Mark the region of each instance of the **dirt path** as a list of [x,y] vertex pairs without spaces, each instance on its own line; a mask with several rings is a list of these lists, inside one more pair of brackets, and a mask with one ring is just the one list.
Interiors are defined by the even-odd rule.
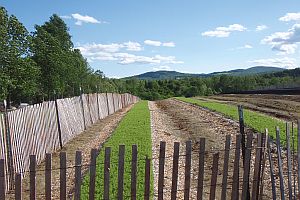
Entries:
[[[199,108],[172,99],[155,102],[149,102],[149,106],[151,113],[152,139],[153,147],[153,157],[158,157],[159,153],[159,143],[161,140],[166,141],[166,151],[165,180],[164,195],[166,199],[170,199],[170,193],[172,178],[172,158],[168,158],[173,154],[173,142],[180,142],[180,153],[181,155],[185,153],[185,141],[191,140],[193,144],[192,165],[192,169],[191,194],[190,199],[196,199],[196,194],[198,166],[198,157],[197,153],[199,148],[199,142],[200,137],[206,138],[206,150],[212,152],[219,149],[224,149],[226,135],[231,133],[233,146],[235,142],[235,136],[239,131],[238,125],[236,122],[226,119],[221,116]],[[204,199],[208,199],[209,196],[212,159],[212,153],[208,153],[205,158],[206,160],[205,167],[204,194]],[[179,191],[177,195],[178,199],[183,199],[184,177],[184,165],[185,157],[180,157],[179,166],[178,189]],[[155,189],[154,193],[157,194],[158,170],[158,160],[154,160],[154,173]],[[219,169],[218,184],[221,183],[222,169]],[[220,187],[217,187],[216,198],[220,200]],[[220,157],[220,166],[222,166],[223,155],[221,152]],[[231,152],[231,161],[233,160],[233,152]],[[229,167],[233,167],[232,162]]]
[[[82,151],[82,157],[83,171],[86,171],[88,169],[87,165],[90,161],[90,152],[92,148],[99,149],[104,142],[108,139],[121,120],[125,115],[131,108],[132,106],[123,109],[99,121],[90,127],[85,131],[69,142],[60,151],[67,152],[67,193],[69,197],[71,197],[74,184],[74,176],[75,172],[74,168],[68,168],[68,166],[75,166],[75,152],[78,150]],[[59,199],[59,190],[60,186],[59,181],[59,152],[55,152],[52,156],[52,199]],[[36,187],[37,199],[45,199],[45,185],[44,172],[45,164],[43,161],[37,168],[36,183],[37,183]],[[28,174],[23,180],[23,199],[29,199],[29,179]],[[14,199],[14,194],[9,194],[10,199]]]

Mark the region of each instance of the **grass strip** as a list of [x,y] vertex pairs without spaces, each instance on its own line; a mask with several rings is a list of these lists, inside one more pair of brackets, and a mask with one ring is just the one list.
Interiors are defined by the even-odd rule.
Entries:
[[[276,138],[276,127],[278,126],[280,129],[280,136],[282,144],[285,145],[286,143],[286,122],[283,121],[265,114],[260,113],[246,109],[244,109],[244,119],[245,125],[255,130],[256,131],[261,133],[265,132],[266,127],[269,131],[269,135],[274,139]],[[189,103],[203,107],[208,109],[222,114],[234,120],[239,120],[238,111],[238,110],[237,106],[230,105],[222,103],[220,103],[212,101],[205,101],[192,98],[178,97],[176,97],[176,99]],[[295,147],[297,143],[296,142],[297,138],[295,138]],[[296,127],[294,131],[295,135],[296,133]]]
[[[104,145],[97,158],[96,181],[96,186],[95,199],[103,199],[103,179],[104,147],[111,147],[111,157],[110,180],[110,199],[117,199],[118,181],[118,161],[119,145],[125,145],[125,163],[124,170],[125,168],[124,177],[124,199],[130,199],[131,183],[131,145],[136,144],[138,147],[138,157],[137,180],[137,199],[143,199],[144,189],[144,177],[145,157],[152,158],[152,149],[150,119],[150,114],[147,101],[140,101],[130,110],[120,123],[108,141]],[[81,199],[88,199],[89,187],[89,174],[83,179]],[[152,165],[151,168],[150,194],[153,194],[153,182]]]

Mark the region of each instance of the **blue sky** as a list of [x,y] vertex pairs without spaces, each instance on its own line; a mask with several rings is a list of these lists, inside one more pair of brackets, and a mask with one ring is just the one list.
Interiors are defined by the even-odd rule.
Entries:
[[103,1],[95,0],[90,1],[34,0],[1,0],[0,5],[4,6],[10,14],[14,14],[32,32],[35,24],[43,24],[51,15],[55,13],[62,17],[69,27],[75,47],[80,49],[94,69],[101,69],[109,77],[123,77],[150,71],[163,69],[194,73],[206,73],[260,65],[293,68],[299,66],[300,18],[300,0],[293,0],[235,1],[231,0],[221,1],[217,0],[205,1],[195,0],[191,1],[173,0],[160,1],[156,0],[149,1],[133,0],[124,1],[118,0]]

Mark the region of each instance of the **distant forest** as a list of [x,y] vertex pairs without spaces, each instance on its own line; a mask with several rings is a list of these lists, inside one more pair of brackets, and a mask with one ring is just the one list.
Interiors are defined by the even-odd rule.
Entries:
[[101,92],[128,92],[138,96],[144,99],[154,100],[167,98],[175,96],[186,96],[209,95],[261,88],[270,87],[281,87],[293,85],[300,85],[300,72],[299,68],[270,74],[245,76],[228,76],[224,75],[205,78],[187,78],[176,80],[159,80],[147,81],[135,79],[110,79],[106,77],[101,70],[93,70],[88,63],[79,50],[75,49],[67,26],[61,18],[57,14],[52,15],[48,21],[41,25],[35,25],[34,31],[30,33],[22,23],[13,15],[9,15],[7,11],[4,7],[0,7],[0,100],[7,100],[17,104],[21,102],[35,103],[56,98],[61,98],[75,96],[80,94],[80,87],[84,93]]

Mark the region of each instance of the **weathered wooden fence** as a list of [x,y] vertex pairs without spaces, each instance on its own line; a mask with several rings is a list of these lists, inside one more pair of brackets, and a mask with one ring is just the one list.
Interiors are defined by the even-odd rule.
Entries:
[[[0,158],[5,160],[3,167],[6,175],[4,178],[6,183],[6,190],[13,188],[14,182],[14,174],[17,173],[21,174],[21,179],[29,169],[30,163],[29,155],[35,155],[37,164],[44,160],[46,153],[51,153],[62,147],[69,141],[88,127],[97,121],[139,100],[138,98],[130,94],[102,93],[100,94],[84,94],[79,97],[68,98],[64,99],[59,99],[29,106],[0,115]],[[2,167],[0,170],[2,173]]]
[[[99,181],[103,183],[101,199],[107,200],[112,199],[143,199],[147,200],[151,199],[186,199],[211,199],[209,200],[220,199],[222,200],[229,199],[235,200],[240,199],[244,200],[249,199],[283,199],[299,199],[299,190],[296,188],[300,186],[299,177],[292,179],[289,174],[294,172],[287,169],[283,170],[280,164],[283,160],[280,156],[282,152],[278,150],[278,163],[274,162],[272,156],[274,149],[270,144],[272,143],[267,134],[248,134],[245,141],[246,143],[245,156],[242,160],[241,135],[234,136],[234,141],[229,134],[226,138],[224,149],[206,149],[205,138],[201,138],[200,141],[193,143],[190,141],[185,142],[185,154],[179,154],[180,143],[174,143],[174,151],[173,155],[165,155],[166,142],[162,141],[160,144],[160,153],[158,158],[145,158],[141,155],[138,155],[138,147],[135,145],[129,148],[132,149],[131,160],[124,160],[125,146],[120,144],[118,157],[118,162],[111,163],[111,146],[101,150],[105,152],[104,160],[100,162],[96,162],[97,152],[96,148],[91,150],[91,160],[89,165],[89,199],[95,199],[95,188],[99,182],[97,179],[96,169],[98,165],[103,165],[103,180]],[[73,196],[75,200],[79,200],[81,196],[82,171],[81,152],[77,151],[75,159],[75,166],[66,166],[66,153],[60,152],[60,166],[51,166],[51,153],[46,154],[45,175],[45,199],[51,199],[51,174],[52,170],[60,170],[60,199],[66,199],[66,169],[74,168],[75,172],[74,183],[74,192]],[[30,181],[30,190],[27,194],[34,200],[36,197],[35,189],[36,187],[35,176],[36,156],[31,156]],[[124,162],[131,162],[130,196],[125,196],[124,187],[124,169]],[[159,160],[159,170],[158,177],[157,188],[151,189],[151,162],[155,159]],[[118,165],[118,181],[116,194],[110,194],[111,180],[110,168],[114,165]],[[21,200],[24,197],[22,191],[22,181],[20,172],[15,174],[15,199]],[[166,173],[165,164],[168,160],[172,162],[172,175],[171,179],[172,183],[170,188],[165,187],[165,171]],[[5,199],[5,194],[4,165],[4,160],[0,160],[1,179],[0,180],[0,200]],[[137,181],[137,164],[144,164],[144,180]],[[287,173],[291,180],[296,181],[292,184],[288,184],[288,190],[284,190],[285,183],[283,183],[284,173]],[[179,179],[178,172],[180,168],[184,168],[184,182],[183,187],[179,188]],[[137,188],[143,188],[144,194],[141,196],[137,196]],[[279,178],[274,180],[274,170],[279,171]],[[180,157],[184,159],[184,164],[181,166],[179,162]],[[275,145],[277,149],[282,148],[277,141],[277,146]],[[300,138],[300,130],[296,136]],[[280,189],[276,188],[280,184]],[[298,159],[300,154],[298,150]],[[180,192],[183,195],[179,197]],[[300,148],[299,142],[298,149]]]

